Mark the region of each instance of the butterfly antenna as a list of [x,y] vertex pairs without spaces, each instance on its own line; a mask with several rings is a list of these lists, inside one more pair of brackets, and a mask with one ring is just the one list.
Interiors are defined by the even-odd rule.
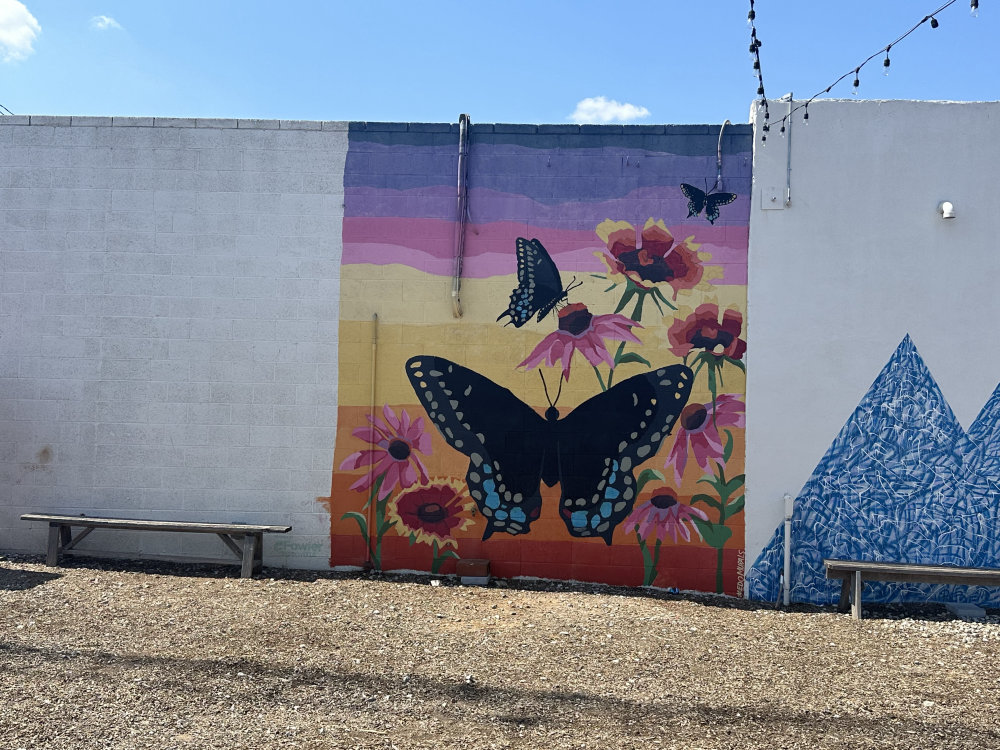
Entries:
[[569,285],[566,287],[565,292],[567,293],[570,291],[583,285],[583,280],[578,281],[575,275],[571,281]]
[[544,376],[540,370],[538,370],[538,373],[542,382],[545,395],[547,401],[550,407],[555,406],[549,396],[546,382]]

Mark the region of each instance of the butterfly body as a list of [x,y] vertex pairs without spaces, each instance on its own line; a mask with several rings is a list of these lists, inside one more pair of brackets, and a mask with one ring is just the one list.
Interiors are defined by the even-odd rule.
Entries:
[[512,324],[519,328],[529,321],[537,312],[537,320],[541,321],[557,304],[566,299],[569,289],[563,287],[559,272],[544,246],[536,239],[517,238],[516,245],[518,285],[511,293],[508,309],[498,316],[497,321],[509,316],[508,325]]
[[679,188],[688,200],[688,217],[696,216],[705,211],[705,217],[712,225],[720,216],[719,207],[735,202],[737,194],[727,192],[707,193],[687,183],[682,183]]
[[561,486],[559,513],[571,535],[579,537],[601,536],[609,545],[616,526],[630,514],[636,495],[635,468],[656,454],[687,401],[693,379],[690,368],[677,364],[629,378],[579,405],[560,420],[556,407],[549,407],[544,418],[508,390],[476,372],[440,357],[418,355],[406,363],[406,373],[423,407],[448,444],[470,459],[466,479],[470,493],[487,521],[484,539],[499,531],[517,535],[530,532],[530,524],[540,516],[541,502],[540,484]]

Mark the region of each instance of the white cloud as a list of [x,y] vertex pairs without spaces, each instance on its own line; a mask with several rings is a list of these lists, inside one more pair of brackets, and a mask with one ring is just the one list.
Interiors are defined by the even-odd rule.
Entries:
[[28,10],[25,5],[17,0],[0,0],[0,52],[3,62],[11,62],[25,59],[34,52],[33,42],[41,31],[41,27],[38,21]]
[[577,103],[575,111],[567,119],[579,124],[625,123],[648,117],[650,113],[647,108],[627,103],[623,103],[601,96],[584,99]]
[[123,27],[112,17],[104,15],[98,15],[90,19],[90,27],[95,30],[102,31],[113,29],[123,30]]

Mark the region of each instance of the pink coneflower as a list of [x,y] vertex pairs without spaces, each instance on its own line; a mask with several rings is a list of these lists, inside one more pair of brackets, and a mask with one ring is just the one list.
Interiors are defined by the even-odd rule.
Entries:
[[673,467],[676,483],[680,485],[689,454],[693,453],[696,463],[706,473],[712,473],[711,461],[721,459],[724,454],[724,447],[719,428],[724,427],[735,427],[742,428],[745,424],[745,405],[736,395],[722,394],[717,397],[714,403],[690,403],[682,411],[678,421],[678,428],[675,439],[667,458],[665,468]]
[[578,350],[592,366],[604,363],[614,370],[614,360],[603,340],[639,342],[638,338],[630,331],[632,327],[643,327],[634,321],[620,314],[592,315],[583,303],[575,303],[563,307],[558,314],[558,330],[546,336],[524,361],[520,362],[517,367],[535,368],[543,362],[550,367],[561,360],[563,378],[568,381],[572,354]]
[[427,481],[427,470],[414,451],[427,455],[431,453],[431,436],[424,431],[423,418],[418,418],[412,422],[405,409],[401,409],[399,419],[390,406],[384,405],[383,418],[367,415],[370,425],[356,428],[352,431],[353,437],[363,440],[373,447],[350,454],[340,465],[340,470],[351,470],[371,466],[371,470],[357,480],[350,488],[358,491],[370,489],[379,477],[383,477],[379,492],[379,499],[384,499],[396,486],[409,487],[416,483],[418,472],[422,483]]
[[673,542],[677,543],[679,535],[686,542],[690,541],[691,536],[688,524],[701,536],[693,520],[695,518],[707,520],[707,514],[701,510],[690,505],[679,502],[678,498],[669,490],[663,489],[648,501],[636,508],[625,522],[626,529],[634,529],[644,542],[651,539],[664,540],[669,535]]

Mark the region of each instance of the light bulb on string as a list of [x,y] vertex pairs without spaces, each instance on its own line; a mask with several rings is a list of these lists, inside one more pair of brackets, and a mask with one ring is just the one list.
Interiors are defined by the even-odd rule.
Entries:
[[804,108],[803,120],[803,124],[808,125],[809,120],[808,105],[807,103]]
[[939,23],[935,17],[931,16],[930,19],[930,24],[931,28],[935,29],[939,27]]
[[891,45],[886,48],[886,56],[883,62],[884,77],[889,75],[891,61],[890,63],[889,52]]
[[853,86],[852,95],[857,97],[858,93],[858,89],[860,85],[859,72],[860,68],[857,68],[855,72],[855,77],[853,81]]
[[979,4],[978,0],[970,0],[970,12],[973,17],[978,17]]
[[784,118],[783,118],[779,133],[780,133],[781,137],[785,137],[786,128],[784,122]]

